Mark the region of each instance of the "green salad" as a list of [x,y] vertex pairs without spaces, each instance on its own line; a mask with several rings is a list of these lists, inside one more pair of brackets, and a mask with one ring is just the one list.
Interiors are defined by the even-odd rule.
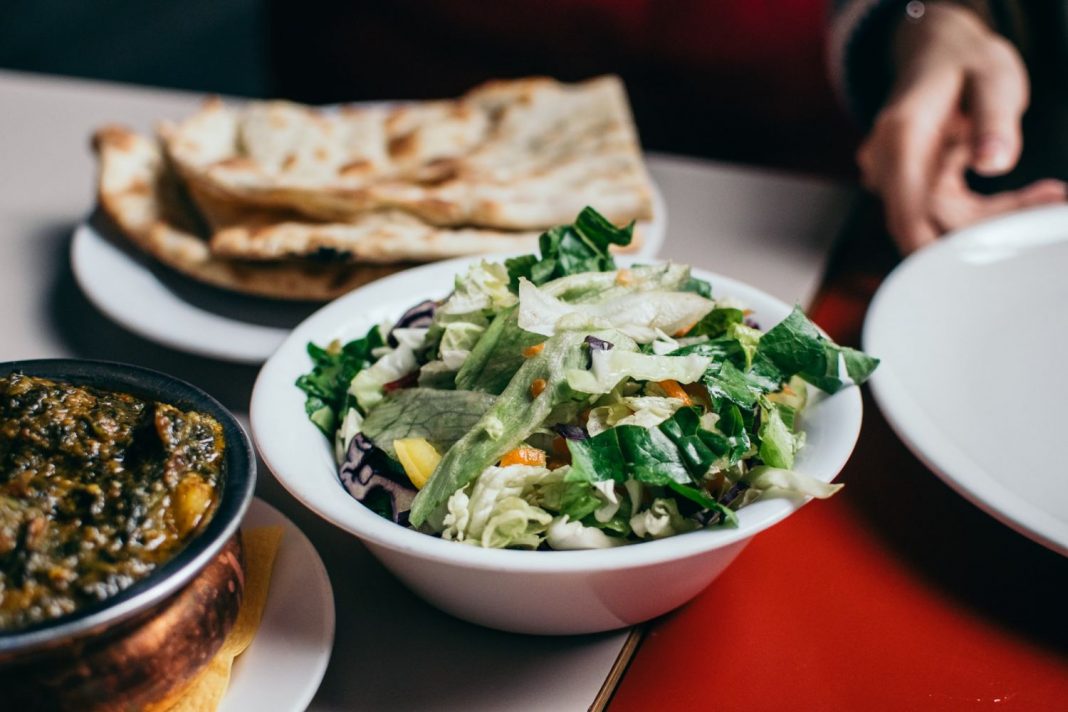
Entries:
[[306,394],[307,415],[335,445],[341,483],[352,496],[392,521],[445,539],[483,547],[566,550],[609,547],[670,536],[702,528],[736,526],[738,509],[763,496],[831,496],[838,488],[794,470],[795,457],[804,444],[803,413],[809,386],[831,393],[866,380],[878,363],[873,357],[829,341],[797,308],[783,321],[764,332],[744,308],[678,263],[617,268],[609,248],[630,243],[633,226],[619,228],[588,207],[572,225],[557,227],[540,236],[540,254],[471,265],[443,300],[417,303],[392,325],[376,325],[359,340],[307,348],[315,367],[296,382]]

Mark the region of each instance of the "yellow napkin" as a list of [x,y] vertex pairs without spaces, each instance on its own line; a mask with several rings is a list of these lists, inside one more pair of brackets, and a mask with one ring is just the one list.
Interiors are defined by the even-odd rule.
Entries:
[[246,578],[243,600],[234,625],[217,654],[190,684],[173,705],[167,708],[167,712],[207,712],[216,710],[228,686],[233,662],[251,643],[259,626],[266,603],[273,565],[283,532],[280,525],[250,529],[242,532],[246,569]]

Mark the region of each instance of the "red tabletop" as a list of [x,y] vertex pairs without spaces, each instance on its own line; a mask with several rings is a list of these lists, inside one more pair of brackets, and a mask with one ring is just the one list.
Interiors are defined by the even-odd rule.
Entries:
[[[838,480],[847,486],[831,500],[812,503],[790,518],[755,538],[733,565],[691,603],[652,624],[609,706],[611,712],[638,710],[875,710],[954,709],[1068,710],[1068,560],[1015,533],[958,496],[908,452],[865,393],[864,425],[855,453]],[[886,256],[876,260],[855,245],[845,250],[810,313],[838,342],[857,345],[865,308],[889,265]]]

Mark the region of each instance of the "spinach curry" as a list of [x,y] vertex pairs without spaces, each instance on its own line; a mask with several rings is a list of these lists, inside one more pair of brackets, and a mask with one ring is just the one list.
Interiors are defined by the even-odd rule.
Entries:
[[209,520],[217,504],[224,450],[223,427],[211,416],[118,393],[14,373],[0,378],[0,631],[15,629],[66,614],[122,591],[172,557]]

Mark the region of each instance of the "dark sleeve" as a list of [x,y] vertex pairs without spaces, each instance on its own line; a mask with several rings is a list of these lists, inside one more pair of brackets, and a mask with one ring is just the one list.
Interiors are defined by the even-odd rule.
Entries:
[[828,56],[831,76],[840,97],[855,119],[867,129],[885,101],[893,79],[890,51],[891,36],[905,12],[908,0],[834,0],[831,4],[831,24]]

